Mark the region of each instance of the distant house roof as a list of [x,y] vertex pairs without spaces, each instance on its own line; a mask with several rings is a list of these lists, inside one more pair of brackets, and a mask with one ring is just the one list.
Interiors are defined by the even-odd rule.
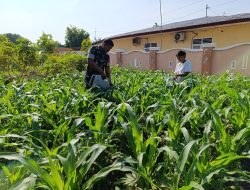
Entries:
[[55,49],[55,53],[59,53],[58,54],[72,51],[72,49],[71,48],[59,47]]
[[249,22],[250,20],[250,13],[243,13],[245,14],[240,14],[228,16],[211,16],[194,19],[190,20],[177,22],[164,25],[155,27],[148,28],[131,32],[126,33],[117,35],[110,37],[112,39],[117,39],[144,35],[153,34],[164,32],[182,31],[191,29],[207,27],[212,26],[230,24],[236,23]]

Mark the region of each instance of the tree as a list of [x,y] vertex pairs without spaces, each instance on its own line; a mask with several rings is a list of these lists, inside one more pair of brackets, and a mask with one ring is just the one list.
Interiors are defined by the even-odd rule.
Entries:
[[17,40],[18,43],[16,47],[19,61],[22,63],[27,66],[36,65],[37,65],[38,62],[36,54],[36,48],[32,42],[27,39],[23,38],[21,38]]
[[81,50],[85,52],[87,52],[89,48],[90,48],[92,44],[90,38],[87,38],[83,40],[81,44]]
[[2,71],[10,71],[11,67],[12,67],[17,64],[16,57],[16,52],[14,46],[15,45],[11,42],[9,40],[6,36],[7,35],[0,35],[0,67]]
[[89,38],[89,33],[82,29],[80,29],[74,26],[71,26],[66,28],[66,32],[65,41],[66,47],[78,49],[80,49],[82,41],[85,39]]
[[3,34],[9,39],[9,41],[15,44],[17,44],[17,40],[24,37],[20,36],[22,35],[10,33],[5,33],[7,34]]
[[53,39],[51,34],[47,34],[43,33],[41,37],[38,39],[37,43],[38,49],[42,52],[46,54],[52,54],[54,52],[55,48],[56,48],[58,47],[58,43],[55,41]]

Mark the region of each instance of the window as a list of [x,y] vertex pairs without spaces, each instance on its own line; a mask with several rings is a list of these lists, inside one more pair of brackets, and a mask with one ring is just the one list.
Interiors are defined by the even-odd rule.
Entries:
[[212,43],[212,38],[203,38],[203,44]]
[[172,61],[169,61],[169,63],[168,68],[171,69],[172,69]]
[[203,44],[208,44],[213,43],[212,38],[204,38],[200,39],[193,39],[192,44],[192,48],[195,49],[201,49]]
[[144,46],[144,50],[145,49],[150,47],[150,43],[146,43]]
[[149,47],[157,47],[157,43],[151,43],[151,46]]
[[230,66],[231,69],[236,69],[236,62],[237,64],[236,60],[232,60]]
[[242,65],[242,69],[247,69],[248,60],[248,56],[243,56]]
[[157,43],[145,43],[144,47],[144,51],[148,52],[150,47],[157,47]]

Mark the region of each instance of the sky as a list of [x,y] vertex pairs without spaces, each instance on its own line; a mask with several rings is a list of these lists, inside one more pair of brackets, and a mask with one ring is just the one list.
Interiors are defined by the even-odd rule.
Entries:
[[159,26],[161,22],[160,9],[162,13],[162,24],[167,24],[185,20],[203,17],[206,15],[206,5],[208,5],[207,15],[212,16],[233,15],[243,13],[250,13],[250,0],[0,0],[0,34],[9,33],[16,33],[34,42],[38,40],[42,33],[51,34],[53,39],[65,45],[65,34],[67,26],[75,26],[88,32],[92,41],[96,38],[106,38],[115,35],[151,27],[157,23]]

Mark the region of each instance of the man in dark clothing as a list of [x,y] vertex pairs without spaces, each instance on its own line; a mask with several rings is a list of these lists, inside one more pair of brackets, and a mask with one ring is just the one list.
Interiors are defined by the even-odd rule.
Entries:
[[88,64],[87,71],[85,77],[86,87],[89,88],[93,85],[91,84],[93,77],[91,76],[96,75],[100,75],[104,81],[106,78],[111,85],[111,79],[110,62],[110,58],[108,54],[107,53],[111,50],[114,45],[112,40],[111,39],[107,39],[103,41],[101,45],[97,46],[93,46],[89,49],[88,56]]

